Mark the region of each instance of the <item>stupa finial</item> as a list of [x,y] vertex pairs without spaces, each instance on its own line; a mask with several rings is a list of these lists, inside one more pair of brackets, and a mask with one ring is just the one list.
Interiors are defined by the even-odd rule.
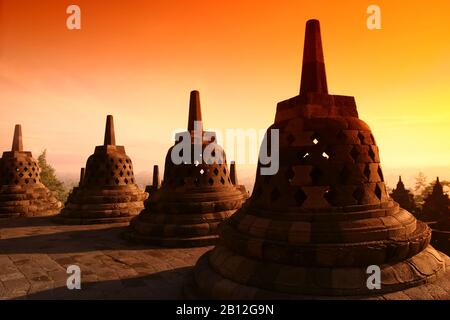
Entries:
[[15,127],[13,140],[12,147],[12,152],[22,152],[23,150],[22,130],[22,129],[20,124],[17,124]]
[[105,132],[104,142],[104,146],[113,145],[113,146],[116,145],[115,137],[114,122],[113,117],[112,115],[108,115],[107,118]]
[[327,94],[328,92],[325,65],[322,44],[320,26],[320,21],[312,19],[308,21],[306,25],[303,61],[301,84],[300,94],[313,93],[320,93]]
[[200,92],[195,90],[190,93],[189,117],[188,122],[188,131],[192,132],[196,129],[195,126],[195,122],[201,122],[202,120],[201,108],[200,99]]

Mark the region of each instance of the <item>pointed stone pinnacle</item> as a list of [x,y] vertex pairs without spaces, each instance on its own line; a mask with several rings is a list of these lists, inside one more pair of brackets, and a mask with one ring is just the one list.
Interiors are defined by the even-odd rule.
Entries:
[[402,182],[402,176],[399,176],[399,182]]
[[159,167],[158,164],[157,166],[156,164],[153,169],[153,178],[152,187],[156,189],[158,189],[160,186]]
[[17,124],[15,127],[13,140],[12,147],[12,152],[22,152],[23,150],[22,130],[20,124]]
[[200,95],[198,91],[192,91],[190,94],[189,116],[188,125],[188,131],[192,132],[196,129],[195,126],[195,122],[201,122],[202,120],[201,108],[200,99]]
[[230,178],[233,185],[237,185],[238,183],[238,181],[236,169],[236,164],[233,160],[230,164]]
[[322,44],[320,26],[320,22],[317,20],[309,20],[306,25],[304,49],[302,73],[300,94],[317,93],[327,94],[328,92],[325,65]]
[[116,145],[115,136],[114,124],[113,117],[112,115],[108,115],[107,118],[105,132],[104,142],[104,146],[113,145],[113,146]]
[[79,186],[81,187],[83,184],[85,176],[85,168],[81,168],[80,173],[80,177]]

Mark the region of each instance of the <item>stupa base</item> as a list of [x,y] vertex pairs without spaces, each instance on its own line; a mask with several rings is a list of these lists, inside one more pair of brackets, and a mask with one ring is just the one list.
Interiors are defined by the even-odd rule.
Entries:
[[41,217],[52,216],[58,214],[62,207],[62,204],[53,197],[50,191],[39,185],[31,187],[26,190],[20,186],[3,186],[0,191],[0,218],[31,217]]
[[129,241],[136,243],[142,244],[146,244],[163,247],[172,248],[186,248],[201,247],[215,245],[218,239],[218,235],[203,236],[199,237],[183,238],[175,238],[177,237],[169,238],[154,237],[138,234],[132,231],[127,231],[122,234],[123,238]]
[[138,243],[143,243],[166,247],[182,247],[186,248],[207,246],[216,244],[218,237],[218,225],[232,215],[237,210],[227,210],[218,212],[191,214],[166,214],[148,211],[145,211],[131,221],[129,229],[124,236],[128,240]]
[[[292,267],[262,262],[235,255],[224,248],[219,247],[201,257],[194,269],[194,274],[187,279],[183,289],[185,297],[191,299],[238,300],[296,300],[329,299],[412,299],[416,300],[431,299],[439,299],[446,300],[450,299],[450,258],[440,253],[429,246],[424,251],[405,261],[396,264],[380,266],[381,270],[381,290],[368,290],[367,285],[368,275],[365,268],[344,268],[340,269]],[[238,280],[229,280],[233,278]]]

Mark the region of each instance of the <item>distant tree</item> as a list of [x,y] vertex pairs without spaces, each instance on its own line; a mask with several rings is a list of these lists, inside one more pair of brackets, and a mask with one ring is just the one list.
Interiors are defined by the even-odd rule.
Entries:
[[41,178],[41,182],[52,192],[57,199],[63,203],[67,200],[68,195],[68,191],[65,186],[63,182],[62,182],[56,177],[55,170],[47,161],[47,152],[45,149],[38,158],[38,162],[41,169],[41,173],[40,174]]
[[414,193],[415,195],[415,201],[419,207],[423,206],[425,194],[424,196],[424,191],[427,187],[427,177],[421,172],[420,171],[418,175],[415,179]]

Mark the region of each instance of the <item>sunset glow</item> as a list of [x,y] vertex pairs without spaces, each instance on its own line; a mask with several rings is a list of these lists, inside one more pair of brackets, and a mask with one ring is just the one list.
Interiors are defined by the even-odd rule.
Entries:
[[[117,143],[124,146],[135,164],[135,172],[150,171],[154,164],[163,165],[166,152],[173,142],[173,130],[186,128],[190,91],[195,89],[201,92],[203,119],[206,128],[216,128],[224,131],[229,128],[264,129],[273,123],[277,102],[296,96],[299,90],[305,20],[316,18],[321,20],[329,93],[356,96],[360,118],[371,126],[380,148],[382,165],[393,175],[423,171],[430,175],[436,174],[433,168],[439,168],[443,179],[450,179],[450,18],[450,4],[448,0],[377,1],[382,13],[382,30],[370,30],[366,28],[367,8],[372,1],[354,0],[337,1],[273,0],[214,1],[208,0],[165,1],[75,0],[71,1],[51,0],[32,1],[18,0],[0,0],[0,147],[2,151],[10,149],[14,125],[19,122],[23,127],[25,149],[33,151],[35,155],[47,148],[49,160],[59,173],[77,173],[96,146],[102,143],[106,114],[114,114]],[[72,3],[81,7],[82,29],[69,31],[66,27],[66,9]]]

